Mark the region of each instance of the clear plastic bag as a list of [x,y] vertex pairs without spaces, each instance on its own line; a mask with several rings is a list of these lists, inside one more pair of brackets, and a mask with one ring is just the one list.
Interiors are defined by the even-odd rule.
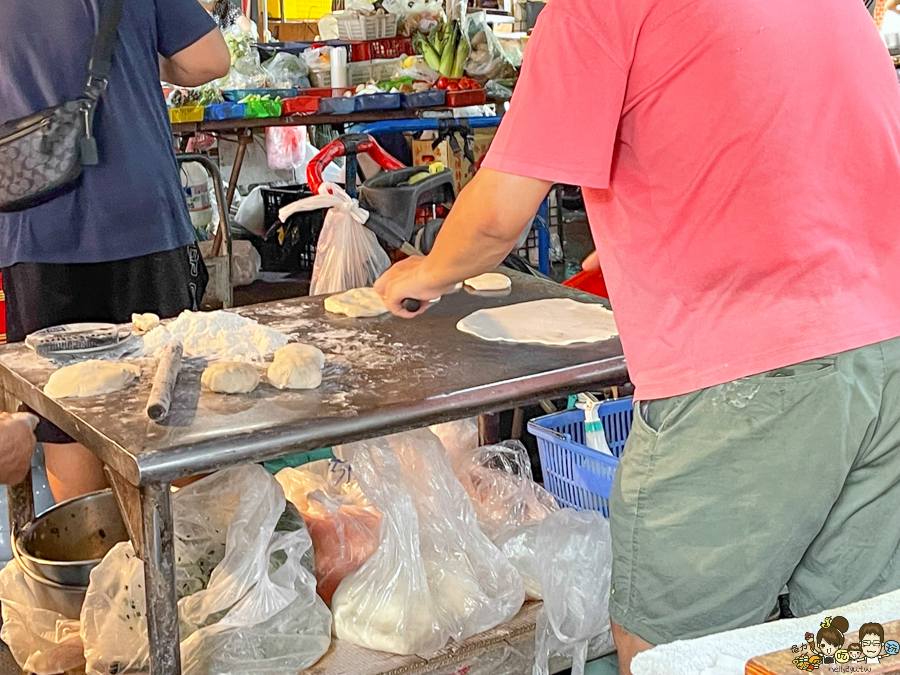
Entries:
[[344,578],[358,569],[377,550],[380,539],[381,513],[365,496],[354,477],[349,464],[338,460],[320,460],[297,468],[285,468],[276,475],[287,497],[299,510],[305,521],[312,539],[315,552],[317,592],[329,606],[336,588]]
[[573,658],[572,675],[583,675],[591,640],[609,631],[609,614],[608,609],[612,555],[610,531],[607,519],[599,512],[564,509],[548,516],[540,525],[537,536],[537,560],[544,601],[537,619],[535,664],[534,675],[549,675],[549,659],[552,654],[568,655]]
[[267,76],[267,87],[279,89],[289,89],[300,86],[301,79],[308,76],[309,70],[305,62],[298,56],[285,52],[279,52],[261,65]]
[[[183,671],[186,675],[244,673],[249,671],[274,675],[291,675],[315,663],[330,646],[331,614],[315,592],[311,541],[300,514],[292,507],[287,508],[280,486],[263,468],[253,465],[220,471],[174,494],[176,571]],[[97,675],[138,672],[148,665],[143,562],[135,556],[130,542],[117,545],[93,572],[81,616],[87,673]]]
[[408,36],[412,35],[417,31],[427,35],[441,22],[444,8],[442,0],[384,0],[382,4],[385,10],[399,17],[398,31],[401,35]]
[[79,632],[80,620],[65,617],[66,609],[55,602],[51,591],[26,575],[15,561],[10,561],[0,572],[0,600],[2,604],[2,627],[0,637],[7,646],[19,666],[24,672],[36,675],[53,675],[71,670],[83,669],[85,660],[81,638]]
[[[370,638],[376,631],[381,638],[389,630],[395,643],[413,633],[417,638],[385,650],[417,654],[441,648],[449,638],[459,641],[512,619],[524,601],[522,582],[518,573],[478,527],[471,501],[454,475],[440,439],[426,429],[338,448],[335,452],[354,466],[363,491],[384,514],[381,546],[365,565],[342,582],[334,597],[335,628],[339,637],[352,636],[361,645],[384,650]],[[379,613],[379,625],[372,627],[373,610]]]
[[278,214],[282,222],[297,212],[329,208],[318,241],[309,295],[317,295],[341,292],[355,288],[372,286],[379,276],[390,267],[390,259],[379,243],[374,233],[364,227],[370,213],[364,209],[340,187],[332,183],[323,182],[317,196],[299,200],[282,208]]
[[515,68],[510,62],[503,48],[486,19],[486,14],[482,11],[466,14],[464,34],[470,43],[471,50],[465,66],[465,71],[467,75],[483,84],[490,80],[496,80],[516,76]]

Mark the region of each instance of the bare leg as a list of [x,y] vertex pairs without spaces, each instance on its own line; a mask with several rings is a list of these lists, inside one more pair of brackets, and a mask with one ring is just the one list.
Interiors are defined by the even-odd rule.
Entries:
[[44,443],[45,461],[50,488],[57,503],[108,487],[108,483],[102,469],[102,465],[95,455],[82,445],[75,443],[60,444]]
[[653,647],[651,644],[636,636],[629,634],[620,626],[612,621],[611,626],[617,650],[619,666],[619,675],[631,675],[631,662],[634,656]]

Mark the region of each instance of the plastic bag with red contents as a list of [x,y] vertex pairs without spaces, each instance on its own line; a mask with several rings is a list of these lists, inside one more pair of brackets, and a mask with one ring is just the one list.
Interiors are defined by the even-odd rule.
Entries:
[[320,460],[300,467],[283,469],[276,476],[287,497],[302,514],[313,542],[316,563],[317,593],[329,606],[336,588],[345,577],[358,569],[378,548],[380,536],[381,513],[363,494],[352,474],[351,465],[339,460]]

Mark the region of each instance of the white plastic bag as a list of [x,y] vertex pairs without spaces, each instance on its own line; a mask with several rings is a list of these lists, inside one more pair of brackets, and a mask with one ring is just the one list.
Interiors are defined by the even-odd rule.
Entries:
[[301,79],[307,76],[309,71],[305,61],[298,56],[285,52],[279,52],[261,65],[267,76],[266,87],[280,89],[290,89],[300,86]]
[[379,276],[390,267],[390,259],[379,243],[374,233],[365,228],[364,224],[368,219],[369,213],[364,209],[340,187],[332,183],[323,182],[317,196],[299,200],[282,208],[279,212],[279,218],[283,222],[296,212],[329,208],[318,240],[310,290],[310,296],[341,292],[355,288],[372,286]]
[[449,637],[459,641],[497,625],[515,616],[525,598],[520,576],[478,527],[475,513],[462,485],[455,479],[441,441],[427,429],[337,448],[336,453],[353,465],[363,491],[384,514],[380,549],[354,574],[344,579],[333,598],[336,635],[364,646],[400,653],[425,653],[441,648]]
[[67,618],[64,614],[65,608],[54,605],[52,592],[26,575],[13,559],[0,572],[0,595],[3,622],[0,637],[7,646],[19,666],[24,672],[36,675],[52,675],[84,667],[84,655],[78,619]]
[[[288,509],[280,486],[263,468],[252,465],[223,470],[179,491],[172,497],[175,522],[176,575],[183,669],[186,675],[257,673],[292,675],[316,662],[330,646],[331,615],[316,593],[310,553],[311,541],[300,516],[292,507]],[[93,572],[81,616],[87,673],[97,675],[134,672],[144,669],[148,663],[143,564],[135,555],[130,542],[117,545]]]
[[315,550],[315,565],[318,593],[329,606],[337,586],[344,578],[358,569],[377,550],[380,539],[381,514],[363,493],[352,472],[350,464],[336,459],[316,461],[297,468],[284,468],[276,476],[287,497],[298,509],[306,522]]
[[234,219],[236,223],[246,230],[261,237],[264,235],[264,205],[261,192],[262,186],[257,186],[241,201]]
[[572,675],[583,675],[591,640],[609,630],[609,614],[608,609],[612,555],[609,525],[607,519],[599,512],[564,509],[545,517],[539,528],[537,539],[537,557],[539,574],[544,597],[544,604],[538,615],[534,675],[549,675],[549,658],[553,653],[571,656],[573,660]]

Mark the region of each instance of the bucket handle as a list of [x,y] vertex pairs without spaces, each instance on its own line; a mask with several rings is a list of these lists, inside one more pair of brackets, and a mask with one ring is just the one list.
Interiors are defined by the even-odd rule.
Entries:
[[19,567],[26,575],[39,584],[62,591],[75,592],[87,592],[88,586],[74,586],[64,585],[39,575],[24,564],[20,556],[18,545],[18,537],[11,537],[10,543],[10,547],[14,557]]

